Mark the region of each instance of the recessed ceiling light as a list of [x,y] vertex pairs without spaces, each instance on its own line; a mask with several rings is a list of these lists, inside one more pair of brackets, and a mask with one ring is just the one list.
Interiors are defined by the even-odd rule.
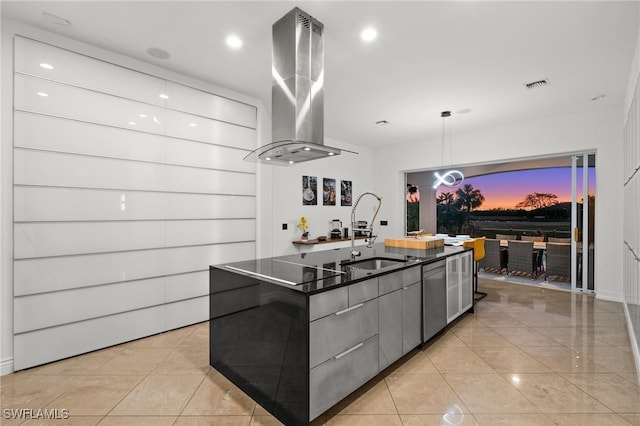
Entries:
[[70,26],[70,21],[61,17],[52,14],[47,12],[43,12],[43,14],[44,18],[51,22],[61,26]]
[[360,34],[361,39],[366,42],[370,42],[377,38],[377,32],[375,28],[369,27],[363,30]]
[[332,156],[335,155],[334,152],[328,152],[328,156]]
[[272,159],[270,157],[266,157],[265,159],[266,161],[270,161]]
[[154,47],[151,47],[146,49],[146,53],[155,58],[165,60],[170,58],[171,54],[167,51],[163,49]]
[[136,125],[136,123],[132,121],[129,121],[128,124],[134,126]]
[[243,43],[243,41],[237,36],[233,35],[229,35],[225,40],[227,45],[232,48],[235,49],[242,47]]
[[37,92],[37,95],[43,97],[48,97],[49,95],[47,93],[41,92]]
[[140,116],[138,117],[143,118],[147,118],[147,115],[142,113],[138,115]]
[[169,98],[167,94],[161,93],[160,95],[159,93],[159,98],[164,99],[169,99]]
[[193,127],[197,127],[197,124],[192,122],[193,123],[189,123],[189,126]]
[[44,69],[51,70],[54,68],[53,66],[47,63],[42,63],[41,62],[40,67]]
[[304,147],[304,151],[309,151],[312,149],[309,147]]
[[386,120],[381,120],[374,123],[379,126],[384,126],[390,124],[390,122]]
[[294,164],[294,162],[295,161],[291,160],[290,159],[289,164]]

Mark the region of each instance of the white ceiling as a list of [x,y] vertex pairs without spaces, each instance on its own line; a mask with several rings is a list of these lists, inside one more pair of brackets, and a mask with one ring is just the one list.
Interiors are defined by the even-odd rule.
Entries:
[[[141,1],[71,1],[1,1],[2,14],[19,21],[256,97],[270,109],[271,79],[271,25],[296,5],[325,25],[325,136],[369,147],[440,138],[442,133],[441,110],[452,110],[452,126],[456,133],[511,123],[622,104],[638,32],[639,3],[607,1],[508,1],[355,1],[255,1]],[[379,37],[367,45],[359,39],[360,31],[369,24],[377,27]],[[223,41],[228,33],[238,34],[245,42],[239,51],[231,51]],[[163,48],[173,55],[167,60],[154,59],[144,52],[149,47]],[[71,25],[65,28],[43,18],[43,11],[69,20]],[[528,91],[524,83],[549,78],[551,85]],[[387,120],[392,124],[382,127],[374,125],[377,120]],[[607,95],[599,101],[589,100],[596,95]]]

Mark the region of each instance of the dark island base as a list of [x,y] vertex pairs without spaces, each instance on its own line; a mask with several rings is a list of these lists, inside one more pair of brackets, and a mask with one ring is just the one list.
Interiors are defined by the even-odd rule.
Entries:
[[[286,425],[307,425],[309,421],[309,411],[308,390],[309,386],[308,343],[308,318],[305,295],[294,294],[288,289],[261,283],[255,279],[220,270],[212,270],[211,291],[219,297],[210,297],[210,307],[212,315],[210,322],[210,365],[220,372],[264,408]],[[233,288],[225,288],[230,280],[240,286]]]

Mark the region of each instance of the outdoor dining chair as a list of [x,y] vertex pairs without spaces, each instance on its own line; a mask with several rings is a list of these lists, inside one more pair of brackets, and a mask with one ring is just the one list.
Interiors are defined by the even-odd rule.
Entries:
[[546,282],[549,276],[556,276],[571,277],[571,244],[561,243],[546,243],[546,263],[545,280]]
[[508,272],[518,271],[525,272],[531,275],[532,280],[537,276],[538,256],[539,254],[533,249],[534,242],[530,241],[512,241],[508,241]]
[[500,246],[500,240],[496,239],[486,239],[484,244],[485,252],[485,256],[480,262],[480,267],[486,271],[489,270],[497,270],[498,274],[502,274],[502,270],[507,268],[508,254],[507,249]]

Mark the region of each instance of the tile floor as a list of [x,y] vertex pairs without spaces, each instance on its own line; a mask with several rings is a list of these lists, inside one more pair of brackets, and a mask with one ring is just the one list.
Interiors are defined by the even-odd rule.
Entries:
[[[640,385],[630,345],[622,305],[568,292],[482,279],[479,287],[490,294],[477,305],[476,314],[467,314],[427,345],[412,352],[316,420],[312,425],[527,425],[640,425]],[[2,425],[163,425],[276,425],[280,423],[208,365],[208,326],[204,323],[1,377]],[[71,414],[68,420],[18,420],[5,418],[5,408],[66,409]]]

